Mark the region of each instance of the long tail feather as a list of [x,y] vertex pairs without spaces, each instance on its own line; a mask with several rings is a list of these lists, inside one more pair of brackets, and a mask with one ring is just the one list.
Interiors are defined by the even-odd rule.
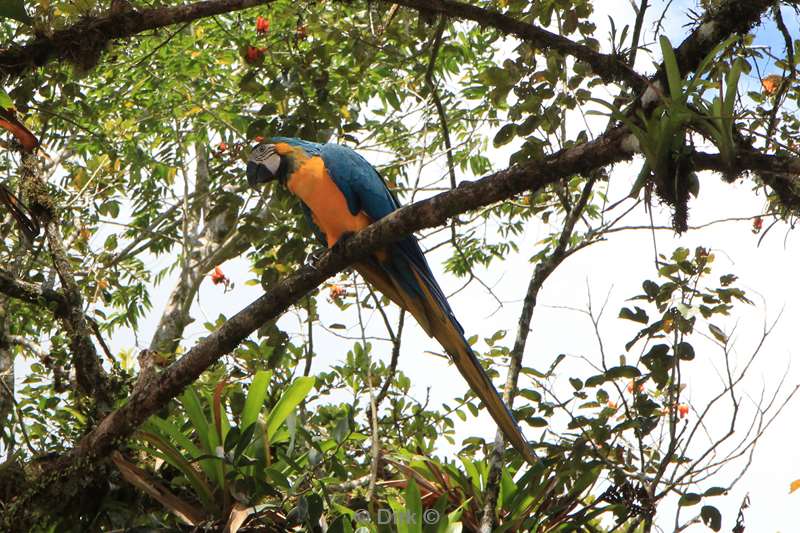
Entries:
[[530,463],[536,462],[536,457],[523,435],[513,416],[493,385],[464,336],[461,328],[448,311],[442,308],[438,299],[432,295],[426,282],[415,272],[425,297],[425,306],[428,312],[432,336],[438,340],[452,358],[456,367],[482,402],[505,436],[516,450]]
[[410,250],[398,249],[384,261],[371,258],[355,264],[357,271],[372,285],[395,303],[410,312],[426,333],[435,338],[452,358],[456,367],[479,398],[509,442],[528,462],[534,463],[537,459],[521,432],[512,414],[503,401],[464,336],[462,328],[456,319],[440,288],[433,277],[418,246],[414,243],[414,248]]

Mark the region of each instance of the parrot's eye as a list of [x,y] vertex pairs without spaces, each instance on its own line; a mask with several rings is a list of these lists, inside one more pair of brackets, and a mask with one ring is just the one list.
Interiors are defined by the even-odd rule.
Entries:
[[276,151],[274,145],[270,144],[261,144],[256,147],[251,154],[250,160],[257,164],[265,166],[272,175],[276,175],[280,164],[280,156]]
[[272,144],[258,144],[252,151],[249,157],[247,168],[247,175],[250,185],[254,187],[277,178],[281,167],[282,160],[280,155]]

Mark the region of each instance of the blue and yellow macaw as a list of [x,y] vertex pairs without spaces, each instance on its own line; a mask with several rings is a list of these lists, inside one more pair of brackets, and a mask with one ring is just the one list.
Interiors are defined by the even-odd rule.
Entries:
[[[340,239],[360,230],[397,209],[399,204],[378,173],[365,159],[348,147],[330,143],[325,145],[292,138],[274,138],[255,147],[250,155],[247,167],[247,180],[255,188],[276,179],[300,199],[303,210],[311,222],[317,236],[326,246],[331,247]],[[435,279],[415,237],[409,235],[364,260],[355,263],[354,267],[367,281],[399,306],[409,311],[428,335],[436,338],[452,358],[457,368],[486,407],[506,437],[528,462],[535,462],[535,456],[521,432],[513,416],[502,400],[471,349],[441,289]]]

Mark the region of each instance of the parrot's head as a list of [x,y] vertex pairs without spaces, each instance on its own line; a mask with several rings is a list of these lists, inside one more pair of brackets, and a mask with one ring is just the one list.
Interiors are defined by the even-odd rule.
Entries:
[[274,144],[264,142],[257,145],[250,154],[247,165],[247,177],[249,185],[253,188],[274,180],[285,181],[287,176],[288,166],[287,154]]

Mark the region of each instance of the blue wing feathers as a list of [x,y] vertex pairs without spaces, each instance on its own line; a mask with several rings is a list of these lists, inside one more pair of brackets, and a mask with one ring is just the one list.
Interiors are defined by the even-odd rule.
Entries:
[[[320,154],[331,177],[347,198],[349,208],[353,214],[363,211],[374,221],[384,217],[400,207],[398,202],[374,167],[356,152],[347,147],[334,144],[327,144],[321,147]],[[411,235],[403,238],[390,248],[390,260],[382,266],[400,282],[404,289],[422,298],[424,296],[411,269],[413,268],[457,328],[463,334],[463,329],[456,319],[443,292],[436,281],[415,236]]]
[[[400,205],[374,167],[359,154],[348,147],[332,143],[322,144],[291,138],[275,137],[272,142],[284,142],[301,149],[311,156],[321,156],[331,178],[344,195],[351,213],[356,214],[362,211],[374,221],[381,219],[397,209]],[[389,249],[389,260],[379,265],[411,293],[423,298],[423,294],[414,275],[413,269],[462,335],[463,329],[457,320],[442,290],[437,283],[421,249],[415,237],[411,235],[403,238]],[[304,205],[304,214],[310,219],[310,213]],[[320,237],[319,231],[312,222],[316,235]]]

